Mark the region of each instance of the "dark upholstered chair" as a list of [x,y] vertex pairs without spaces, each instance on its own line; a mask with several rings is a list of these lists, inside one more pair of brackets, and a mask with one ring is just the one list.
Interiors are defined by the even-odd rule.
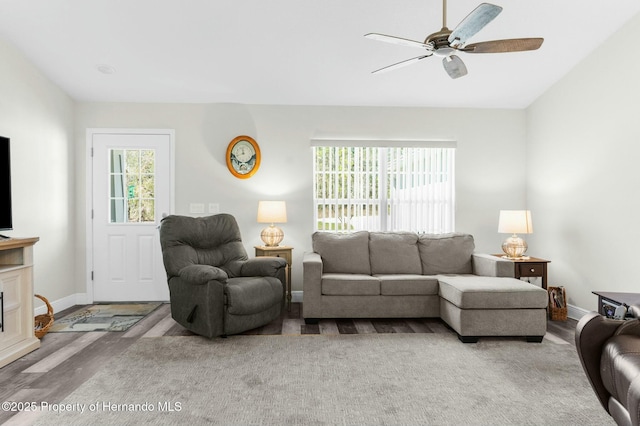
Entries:
[[584,316],[578,323],[575,336],[577,352],[590,383],[605,410],[611,415],[618,425],[640,425],[640,319],[640,306],[631,306],[630,311],[635,318],[626,320],[616,320],[607,318],[593,312]]
[[212,216],[196,218],[172,215],[164,218],[161,223],[160,234],[164,265],[167,273],[173,319],[194,333],[211,338],[239,333],[268,324],[279,316],[282,308],[286,261],[276,257],[261,257],[249,259],[242,243],[239,228],[234,217],[226,213]]

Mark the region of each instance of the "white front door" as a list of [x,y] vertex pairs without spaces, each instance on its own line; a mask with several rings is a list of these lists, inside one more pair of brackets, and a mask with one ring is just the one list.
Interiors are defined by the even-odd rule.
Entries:
[[169,301],[169,294],[160,245],[158,228],[163,215],[171,213],[172,185],[172,153],[173,131],[95,131],[88,132],[92,149],[92,266],[93,301]]

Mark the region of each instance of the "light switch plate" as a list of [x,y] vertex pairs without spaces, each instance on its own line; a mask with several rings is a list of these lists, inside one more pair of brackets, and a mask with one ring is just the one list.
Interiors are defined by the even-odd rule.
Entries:
[[201,214],[205,212],[205,205],[202,203],[191,203],[189,207],[189,209],[190,213],[199,214]]

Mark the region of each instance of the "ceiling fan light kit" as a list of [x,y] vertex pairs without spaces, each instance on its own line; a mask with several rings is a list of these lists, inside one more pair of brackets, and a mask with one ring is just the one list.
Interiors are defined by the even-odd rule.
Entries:
[[420,48],[426,51],[420,56],[402,61],[373,71],[373,73],[386,72],[418,62],[433,55],[443,57],[443,66],[448,75],[454,79],[467,75],[467,69],[463,61],[454,53],[458,52],[473,53],[498,53],[517,52],[535,50],[541,46],[544,40],[543,38],[525,38],[497,40],[467,44],[468,40],[476,34],[501,13],[502,7],[487,3],[482,3],[463,19],[453,31],[449,30],[446,23],[447,13],[447,0],[443,0],[443,24],[441,30],[428,35],[423,42],[377,33],[370,33],[365,35],[366,38],[405,46]]
[[455,55],[451,55],[443,58],[443,64],[444,68],[450,77],[454,79],[461,77],[467,74],[467,69],[464,63],[460,58]]

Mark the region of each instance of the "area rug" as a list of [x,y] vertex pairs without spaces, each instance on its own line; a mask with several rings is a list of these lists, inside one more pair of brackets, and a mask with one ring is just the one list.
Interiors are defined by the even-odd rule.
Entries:
[[126,331],[147,315],[152,312],[162,304],[160,303],[127,303],[125,304],[100,304],[81,309],[63,317],[60,320],[56,319],[49,332],[78,332],[101,331]]
[[123,353],[109,362],[93,377],[62,401],[64,411],[49,410],[39,418],[40,424],[55,425],[223,424],[228,425],[461,425],[613,425],[590,388],[573,347],[548,341],[539,344],[510,339],[483,339],[477,344],[462,344],[454,335],[431,334],[394,334],[287,336],[232,336],[226,339],[209,340],[198,336],[141,338]]

